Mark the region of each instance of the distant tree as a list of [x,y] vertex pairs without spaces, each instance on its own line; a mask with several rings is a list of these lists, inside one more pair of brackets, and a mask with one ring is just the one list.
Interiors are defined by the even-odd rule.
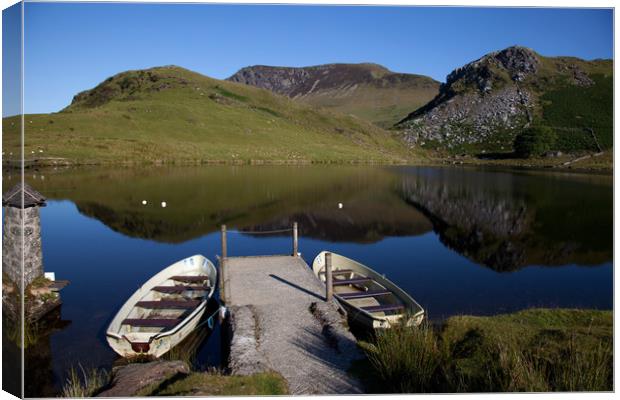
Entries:
[[557,139],[557,136],[553,129],[545,126],[534,126],[524,130],[516,136],[513,144],[516,155],[520,157],[527,158],[534,156],[539,156],[548,151],[552,150]]

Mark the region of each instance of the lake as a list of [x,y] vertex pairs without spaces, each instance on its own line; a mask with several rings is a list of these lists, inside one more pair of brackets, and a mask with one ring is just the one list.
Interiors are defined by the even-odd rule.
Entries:
[[[123,303],[145,280],[175,261],[199,253],[215,261],[220,251],[220,225],[225,223],[230,231],[265,231],[289,227],[296,221],[300,227],[299,251],[309,265],[317,253],[325,249],[353,258],[384,274],[410,294],[427,310],[428,317],[435,322],[457,314],[493,315],[533,307],[579,307],[612,309],[613,301],[613,177],[609,176],[545,172],[429,167],[307,166],[299,167],[263,166],[154,167],[144,168],[98,168],[28,171],[25,180],[47,198],[47,205],[40,210],[44,269],[72,282],[61,293],[63,304],[53,321],[37,329],[38,341],[26,349],[26,395],[55,395],[71,366],[110,368],[118,358],[105,342],[105,328]],[[290,233],[263,235],[230,232],[228,239],[229,256],[290,253]],[[218,325],[196,349],[198,365],[219,365],[223,356]],[[4,172],[5,191],[19,181],[19,176]]]

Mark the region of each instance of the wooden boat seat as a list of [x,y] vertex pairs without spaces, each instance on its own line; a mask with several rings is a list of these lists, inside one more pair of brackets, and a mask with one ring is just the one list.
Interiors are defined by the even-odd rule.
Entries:
[[[349,274],[353,272],[352,270],[348,269],[340,269],[338,270],[334,270],[332,271],[332,275],[340,275]],[[319,272],[321,273],[319,274],[325,275],[326,273],[324,270]]]
[[149,309],[183,309],[187,310],[192,309],[196,307],[200,304],[200,300],[179,300],[181,301],[173,300],[163,300],[159,301],[141,301],[136,303],[136,306]]
[[174,276],[169,279],[181,282],[190,283],[203,282],[208,280],[210,278],[207,276]]
[[387,290],[370,290],[368,291],[355,292],[345,293],[336,293],[335,295],[340,297],[346,300],[355,299],[359,299],[372,297],[388,295],[393,294]]
[[365,311],[366,311],[370,313],[380,312],[393,311],[401,310],[405,308],[404,305],[400,304],[393,304],[391,305],[384,305],[374,306],[360,307]]
[[157,327],[170,328],[175,326],[183,320],[181,319],[126,319],[121,323],[124,325],[129,325],[135,327]]
[[191,286],[178,285],[174,286],[155,286],[152,290],[163,293],[182,293],[186,291],[207,291],[211,289],[207,286]]
[[361,278],[341,279],[334,279],[333,281],[333,285],[335,286],[339,286],[346,285],[364,283],[370,282],[374,281],[370,278],[364,277],[359,277]]

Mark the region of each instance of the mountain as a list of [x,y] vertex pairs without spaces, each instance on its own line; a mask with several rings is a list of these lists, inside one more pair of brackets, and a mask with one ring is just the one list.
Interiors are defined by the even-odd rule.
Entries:
[[266,66],[254,66],[243,68],[227,79],[230,81],[260,87],[305,103],[360,117],[383,127],[389,127],[407,115],[410,111],[427,103],[438,93],[439,83],[431,78],[419,75],[392,72],[386,68],[376,64],[364,63],[362,64],[331,64],[299,68]]
[[[94,88],[77,94],[69,106],[57,113],[25,115],[25,159],[34,159],[41,163],[83,164],[88,163],[173,163],[277,161],[286,162],[347,162],[362,161],[401,162],[409,158],[411,154],[395,135],[357,118],[316,109],[263,89],[226,81],[216,80],[176,66],[168,66],[120,73],[105,80]],[[16,158],[19,153],[19,117],[10,117],[3,120],[3,140],[5,159]]]
[[[516,134],[529,124],[539,124],[552,127],[558,135],[557,148],[564,151],[593,150],[597,148],[596,139],[603,148],[612,147],[613,140],[613,60],[599,60],[587,61],[572,57],[545,57],[525,47],[514,46],[500,51],[493,52],[450,73],[435,99],[410,114],[396,125],[411,146],[445,149],[455,152],[510,152]],[[590,129],[594,130],[595,140]]]

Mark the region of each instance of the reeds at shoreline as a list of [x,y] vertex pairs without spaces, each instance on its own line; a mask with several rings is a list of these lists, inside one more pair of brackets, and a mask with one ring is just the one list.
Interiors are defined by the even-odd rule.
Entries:
[[[377,332],[375,339],[361,343],[373,373],[377,378],[372,391],[383,393],[431,393],[492,392],[605,391],[613,391],[613,354],[611,336],[611,313],[583,310],[529,310],[507,316],[489,317],[456,317],[437,329],[425,324],[418,328],[400,326]],[[588,313],[594,313],[591,321],[597,320],[597,326],[583,324]],[[540,317],[550,317],[549,323],[545,324]],[[561,318],[553,319],[557,313]]]

